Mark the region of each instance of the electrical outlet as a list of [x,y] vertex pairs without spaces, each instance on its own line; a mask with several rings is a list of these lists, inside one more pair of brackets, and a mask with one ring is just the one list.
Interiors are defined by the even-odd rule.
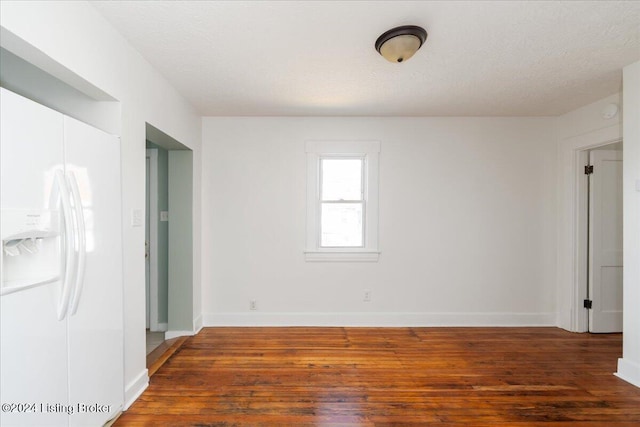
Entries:
[[251,311],[256,311],[257,309],[257,301],[255,300],[250,300],[250,302],[249,307]]
[[364,293],[363,301],[366,302],[370,302],[371,300],[371,291],[369,290],[365,290]]

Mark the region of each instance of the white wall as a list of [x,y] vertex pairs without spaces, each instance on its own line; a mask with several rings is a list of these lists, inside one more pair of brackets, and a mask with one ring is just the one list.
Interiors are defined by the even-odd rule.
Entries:
[[640,61],[624,68],[623,72],[624,132],[624,156],[623,185],[624,205],[623,210],[624,244],[624,283],[623,358],[619,359],[617,375],[622,378],[640,387],[640,229]]
[[[203,260],[203,309],[205,325],[278,324],[305,325],[553,325],[555,321],[556,183],[555,120],[550,118],[204,118],[203,123],[203,208]],[[351,139],[380,140],[380,248],[382,253],[378,263],[304,263],[306,169],[304,146],[305,140],[347,140]],[[372,290],[372,302],[363,302],[364,289]],[[258,311],[249,311],[249,299],[257,299]]]
[[[121,104],[106,94],[97,99],[65,83],[61,80],[31,63],[13,54],[4,48],[0,48],[0,84],[5,88],[45,106],[89,124],[110,134],[119,135],[121,130]],[[6,32],[1,29],[0,40],[4,45]],[[16,42],[24,44],[24,40]]]
[[622,120],[622,114],[619,114],[609,119],[602,117],[602,111],[608,104],[615,103],[622,109],[622,93],[616,93],[567,113],[557,117],[557,134],[559,142],[578,136],[596,132],[602,129],[610,127],[617,127],[621,130]]
[[[199,236],[200,152],[200,119],[190,105],[86,2],[73,1],[67,2],[19,2],[1,1],[0,6],[0,24],[2,28],[2,47],[23,58],[34,58],[50,68],[44,70],[62,78],[79,89],[95,86],[121,103],[121,121],[124,243],[125,353],[125,403],[129,403],[147,384],[145,352],[144,227],[130,227],[132,209],[144,209],[145,175],[145,121],[168,134],[194,151],[194,232]],[[194,267],[195,294],[199,292],[200,265],[196,260]],[[199,260],[199,237],[194,238],[194,259]]]

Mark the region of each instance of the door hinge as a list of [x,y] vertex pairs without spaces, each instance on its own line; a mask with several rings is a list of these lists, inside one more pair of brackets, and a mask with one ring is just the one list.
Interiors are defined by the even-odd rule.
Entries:
[[583,302],[583,304],[584,308],[591,309],[592,309],[592,305],[593,301],[588,299],[585,299]]
[[584,167],[585,174],[588,175],[593,174],[594,170],[594,166],[592,165],[588,165]]

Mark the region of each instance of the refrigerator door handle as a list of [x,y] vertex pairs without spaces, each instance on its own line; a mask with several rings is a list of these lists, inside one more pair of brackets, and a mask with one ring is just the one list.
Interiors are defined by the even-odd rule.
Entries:
[[64,228],[64,258],[65,256],[64,275],[60,298],[58,303],[57,312],[58,320],[63,320],[66,316],[71,295],[71,288],[74,277],[75,269],[73,219],[70,197],[70,194],[63,172],[59,170],[55,173],[56,183],[59,189],[62,208]]
[[84,278],[86,263],[86,232],[83,208],[76,176],[73,172],[69,172],[68,175],[72,198],[75,211],[75,231],[77,238],[78,245],[75,284],[71,307],[71,315],[75,315],[79,305],[84,283]]

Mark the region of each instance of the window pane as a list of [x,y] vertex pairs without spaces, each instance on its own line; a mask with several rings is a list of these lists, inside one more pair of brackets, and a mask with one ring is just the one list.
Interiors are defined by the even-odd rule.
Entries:
[[321,237],[320,246],[325,247],[363,247],[363,203],[322,203],[321,216]]
[[321,187],[322,191],[321,200],[362,200],[362,173],[363,159],[345,158],[347,159],[321,159],[322,177]]

